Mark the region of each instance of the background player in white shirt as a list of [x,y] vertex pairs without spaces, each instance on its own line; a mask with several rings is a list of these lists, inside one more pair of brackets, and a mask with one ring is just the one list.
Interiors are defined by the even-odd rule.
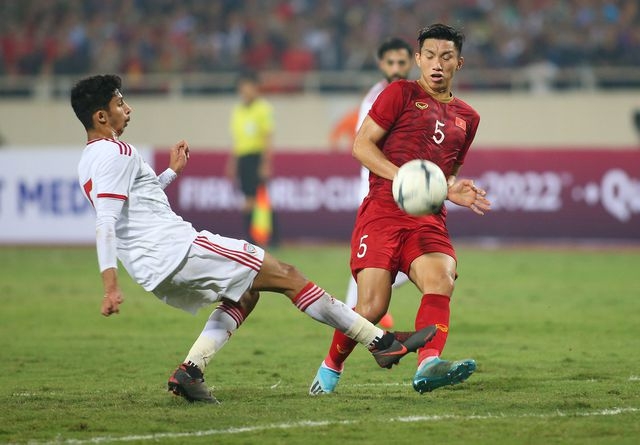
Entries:
[[179,142],[170,149],[170,167],[159,176],[146,164],[133,146],[119,140],[130,119],[132,108],[125,102],[121,92],[121,79],[114,75],[97,75],[80,80],[72,89],[71,102],[74,112],[85,128],[88,141],[78,167],[80,185],[96,211],[96,243],[98,259],[104,290],[101,312],[105,317],[118,312],[123,296],[118,285],[117,258],[134,280],[168,304],[192,312],[213,302],[221,302],[211,315],[183,363],[174,372],[168,381],[169,390],[191,401],[217,402],[204,382],[203,372],[206,366],[253,309],[258,300],[260,289],[283,293],[301,310],[316,320],[334,327],[368,348],[380,366],[389,368],[408,352],[423,346],[435,333],[434,325],[422,330],[400,343],[394,334],[379,329],[345,305],[305,278],[292,266],[282,263],[258,247],[241,240],[231,239],[205,231],[199,232],[172,211],[163,189],[185,168],[189,155],[189,146],[184,140]]
[[[377,49],[378,66],[384,78],[371,87],[362,101],[359,110],[357,124],[355,130],[359,129],[379,94],[393,81],[401,79],[407,79],[411,71],[413,50],[409,43],[399,38],[390,38],[382,43]],[[362,202],[369,192],[369,171],[364,165],[361,169],[361,180],[359,192],[359,202]],[[358,292],[356,281],[352,276],[349,283],[345,303],[350,307],[356,307]],[[393,327],[393,318],[388,311],[378,323],[384,328],[389,329]],[[398,272],[393,288],[395,288],[410,280],[404,273]]]

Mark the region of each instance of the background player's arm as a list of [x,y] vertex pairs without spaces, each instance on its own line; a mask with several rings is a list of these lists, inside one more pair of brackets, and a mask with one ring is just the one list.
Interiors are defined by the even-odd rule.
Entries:
[[352,153],[357,160],[370,171],[379,176],[387,179],[392,180],[399,168],[391,162],[387,158],[379,148],[377,144],[383,139],[387,131],[381,127],[369,116],[367,116],[361,126],[356,136]]

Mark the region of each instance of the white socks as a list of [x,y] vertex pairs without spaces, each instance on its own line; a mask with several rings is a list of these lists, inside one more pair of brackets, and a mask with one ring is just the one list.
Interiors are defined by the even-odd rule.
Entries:
[[361,344],[369,348],[373,345],[375,341],[384,335],[384,331],[378,328],[340,301],[334,298],[321,288],[310,282],[294,299],[293,302],[299,309],[318,321],[331,326],[342,332],[349,337]]
[[[333,327],[369,349],[383,336],[385,332],[371,323],[340,301],[334,298],[319,287],[311,282],[292,300],[297,307],[315,320]],[[224,346],[231,336],[244,320],[244,315],[239,308],[230,304],[223,302],[212,312],[201,333],[194,343],[184,361],[195,363],[203,372],[214,355]]]
[[223,302],[212,312],[203,330],[191,348],[184,362],[190,361],[199,367],[203,372],[211,359],[226,343],[231,336],[244,320],[244,315],[240,309],[225,302]]

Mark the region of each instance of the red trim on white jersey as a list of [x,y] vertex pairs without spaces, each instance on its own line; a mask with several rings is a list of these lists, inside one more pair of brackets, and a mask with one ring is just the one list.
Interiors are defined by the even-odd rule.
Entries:
[[108,141],[118,145],[120,154],[128,156],[132,156],[132,147],[128,143],[114,139],[108,138],[97,138],[87,142],[87,146],[96,142],[103,141]]
[[120,141],[115,141],[115,143],[119,145],[120,150],[120,154],[128,156],[132,156],[132,150],[130,145],[124,142]]
[[110,198],[123,200],[127,200],[129,198],[125,195],[116,194],[110,193],[99,193],[98,195],[97,193],[97,198]]
[[306,285],[294,299],[293,302],[300,310],[304,312],[308,307],[319,299],[326,292],[315,284],[311,282]]
[[192,242],[197,245],[241,264],[258,272],[261,268],[262,262],[261,260],[243,251],[238,251],[229,249],[214,243],[204,236],[199,236]]
[[115,142],[115,140],[107,138],[95,138],[97,139],[93,139],[89,141],[88,141],[86,145],[88,145],[92,144],[96,142],[102,141],[106,141]]
[[90,194],[92,190],[93,185],[91,179],[90,179],[84,183],[83,188],[84,191],[87,198],[93,207],[95,208],[95,206],[92,199]]

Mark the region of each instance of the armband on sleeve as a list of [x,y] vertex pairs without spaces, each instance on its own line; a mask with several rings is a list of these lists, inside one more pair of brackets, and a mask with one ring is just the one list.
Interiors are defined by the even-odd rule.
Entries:
[[177,175],[171,168],[168,168],[158,176],[158,179],[162,188],[163,189],[164,189],[172,182],[176,179]]

